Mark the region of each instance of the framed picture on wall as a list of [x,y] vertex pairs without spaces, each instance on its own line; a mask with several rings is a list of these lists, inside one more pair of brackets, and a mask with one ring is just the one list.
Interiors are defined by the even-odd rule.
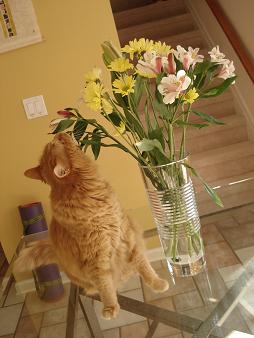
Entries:
[[38,24],[32,1],[30,0],[0,0],[0,53],[6,52],[14,49],[26,46],[32,44],[37,43],[42,41],[42,38]]

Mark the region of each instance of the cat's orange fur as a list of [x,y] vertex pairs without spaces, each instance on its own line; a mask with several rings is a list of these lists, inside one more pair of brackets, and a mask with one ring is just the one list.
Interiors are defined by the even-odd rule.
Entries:
[[104,305],[103,316],[108,319],[115,317],[119,310],[116,293],[117,288],[121,282],[127,279],[133,274],[137,272],[142,276],[146,284],[158,292],[164,292],[168,287],[168,282],[158,277],[148,261],[144,254],[144,246],[141,232],[125,213],[111,187],[98,173],[95,163],[91,160],[75,145],[70,136],[64,133],[60,133],[55,136],[53,141],[46,145],[38,167],[30,169],[25,172],[26,176],[42,180],[51,186],[51,204],[53,217],[50,227],[50,239],[38,242],[32,247],[25,249],[16,263],[16,269],[33,268],[37,266],[51,262],[59,262],[63,269],[71,280],[85,289],[87,293],[94,293],[98,292]]

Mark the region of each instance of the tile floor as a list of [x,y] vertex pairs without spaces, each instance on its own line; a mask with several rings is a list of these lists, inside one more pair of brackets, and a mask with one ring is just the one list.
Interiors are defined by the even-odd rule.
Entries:
[[[124,285],[119,290],[123,295],[202,320],[206,318],[219,301],[225,294],[227,290],[243,271],[245,265],[254,254],[254,205],[225,212],[202,219],[202,232],[206,248],[207,270],[194,277],[177,278],[173,281],[168,271],[165,260],[152,262],[153,267],[161,277],[168,279],[170,286],[164,294],[156,294],[150,289],[137,277],[133,277]],[[67,306],[69,291],[69,285],[65,283],[65,296],[57,302],[51,303],[46,303],[40,300],[35,292],[31,292],[23,296],[17,295],[14,287],[11,288],[4,304],[0,309],[0,338],[65,338]],[[95,300],[94,305],[105,338],[144,338],[151,322],[145,318],[122,310],[117,318],[109,322],[100,317],[101,304]],[[235,329],[250,334],[254,334],[254,282],[244,296],[239,304],[224,322],[223,327],[231,330]],[[154,334],[153,338],[187,338],[191,335],[160,323]],[[78,319],[77,338],[90,337],[88,329],[82,313],[79,308]]]

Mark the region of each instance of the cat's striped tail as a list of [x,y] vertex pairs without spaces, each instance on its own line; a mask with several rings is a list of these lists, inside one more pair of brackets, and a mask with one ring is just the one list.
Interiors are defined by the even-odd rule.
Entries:
[[18,257],[14,263],[14,267],[13,271],[20,272],[29,271],[34,269],[40,266],[58,262],[51,242],[48,238],[47,240],[42,240],[33,242],[27,247],[22,250],[21,251]]

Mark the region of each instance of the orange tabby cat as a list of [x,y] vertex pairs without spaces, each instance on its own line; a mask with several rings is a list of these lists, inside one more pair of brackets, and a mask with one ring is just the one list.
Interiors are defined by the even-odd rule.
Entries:
[[95,163],[91,160],[75,145],[70,136],[64,133],[59,133],[54,137],[53,141],[46,145],[39,166],[26,171],[25,175],[31,178],[38,179],[49,184],[51,188],[51,204],[53,216],[50,228],[50,239],[41,241],[23,251],[16,262],[16,270],[33,269],[38,266],[54,262],[60,263],[70,280],[82,287],[90,294],[98,292],[104,305],[103,316],[108,319],[114,318],[120,309],[117,301],[116,290],[120,283],[130,277],[133,273],[138,272],[143,278],[146,284],[158,292],[162,292],[168,289],[168,282],[158,277],[145,256],[142,236],[140,231],[122,209],[116,196],[111,187],[98,173]]

